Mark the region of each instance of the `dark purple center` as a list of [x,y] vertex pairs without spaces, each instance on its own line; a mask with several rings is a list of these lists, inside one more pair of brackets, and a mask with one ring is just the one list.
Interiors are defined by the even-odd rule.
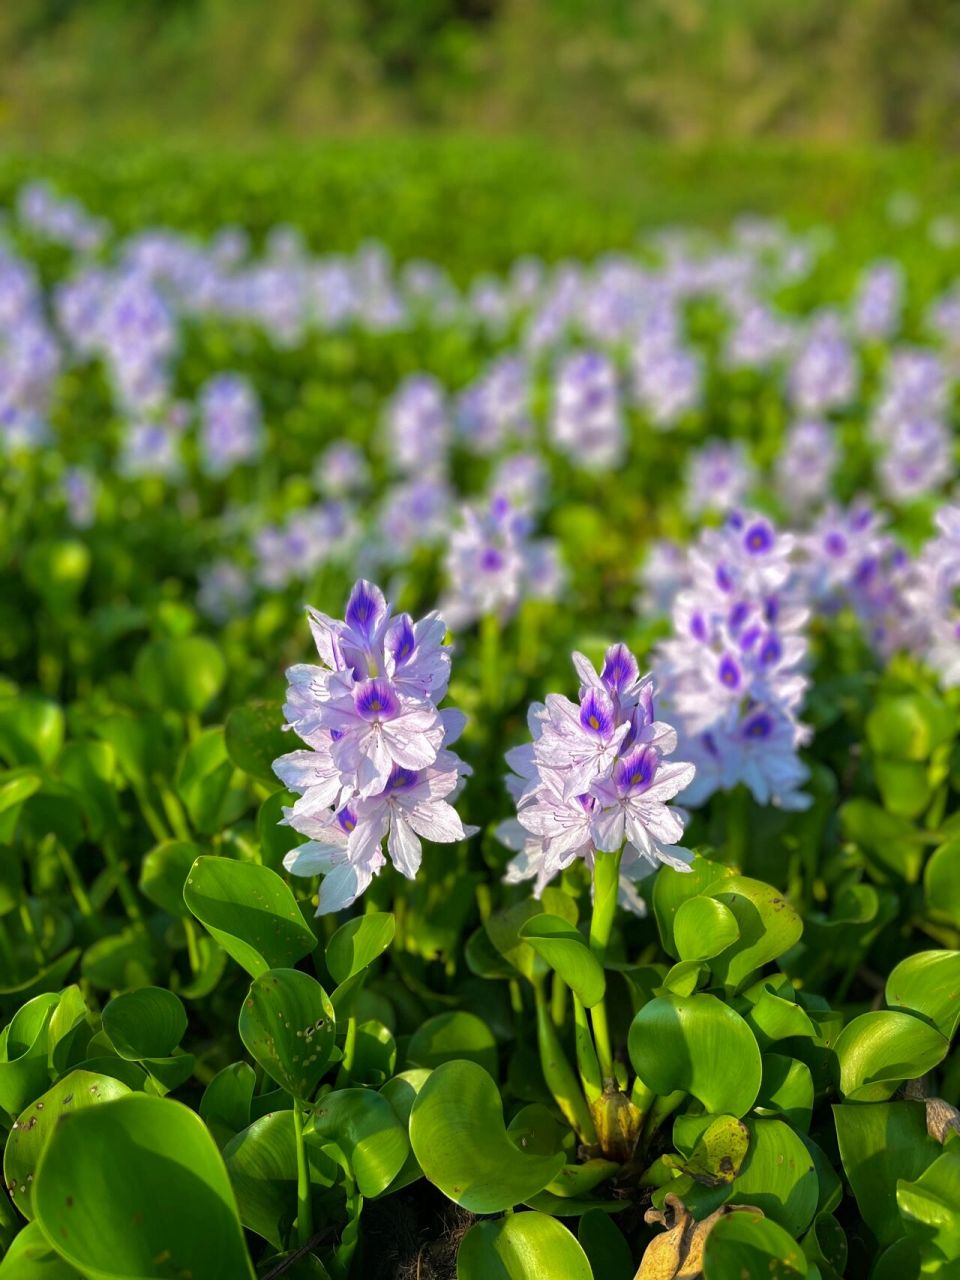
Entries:
[[354,703],[357,714],[366,721],[377,722],[392,719],[400,709],[399,699],[387,680],[376,678],[359,683],[354,690]]

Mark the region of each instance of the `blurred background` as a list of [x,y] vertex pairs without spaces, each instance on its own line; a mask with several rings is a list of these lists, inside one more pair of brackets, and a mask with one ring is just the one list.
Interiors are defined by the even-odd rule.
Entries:
[[[235,217],[256,232],[298,207],[297,221],[319,247],[353,247],[362,236],[379,236],[400,252],[444,258],[459,270],[501,265],[521,252],[590,253],[627,243],[641,226],[691,219],[720,222],[743,210],[837,220],[905,191],[934,206],[952,203],[958,171],[952,153],[960,138],[960,6],[949,0],[368,0],[17,0],[0,8],[0,200],[30,175],[50,177],[125,228],[153,219],[199,231],[210,224],[205,203],[217,192],[218,221]],[[168,181],[174,155],[182,182]]]

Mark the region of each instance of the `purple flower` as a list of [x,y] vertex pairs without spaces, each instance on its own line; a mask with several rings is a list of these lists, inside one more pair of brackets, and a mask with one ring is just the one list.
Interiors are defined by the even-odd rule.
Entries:
[[625,442],[616,369],[607,356],[595,351],[579,351],[565,357],[557,372],[550,432],[553,444],[576,464],[590,470],[610,470],[622,460]]
[[856,393],[859,375],[854,355],[837,316],[827,312],[816,316],[794,361],[789,377],[789,391],[792,404],[803,414],[816,415],[847,405]]
[[728,443],[714,439],[691,455],[687,465],[687,473],[685,507],[690,515],[697,516],[707,511],[725,514],[741,504],[755,483],[756,475],[744,445],[740,442]]
[[666,760],[677,743],[672,727],[655,719],[651,676],[641,676],[635,658],[622,644],[609,648],[600,674],[581,653],[573,656],[581,681],[579,705],[558,694],[549,694],[544,704],[531,705],[528,720],[533,741],[506,754],[513,773],[507,783],[517,805],[517,818],[498,828],[499,838],[518,853],[507,870],[508,883],[533,879],[538,897],[547,883],[579,856],[591,866],[596,851],[623,851],[621,889],[632,903],[636,897],[632,882],[662,862],[685,870],[690,854],[676,845],[683,833],[683,814],[666,803],[693,780],[693,767]]
[[206,474],[216,478],[227,476],[237,465],[254,461],[262,453],[263,433],[259,401],[248,379],[239,374],[223,373],[209,379],[200,390],[199,405],[201,417],[200,440],[201,459]]
[[391,462],[395,470],[405,474],[437,476],[445,470],[450,434],[450,424],[444,390],[436,379],[426,374],[416,374],[405,379],[396,390],[386,409],[386,433]]
[[469,770],[449,748],[464,726],[459,712],[437,707],[449,680],[450,651],[442,642],[446,625],[434,614],[416,623],[406,614],[394,617],[379,587],[361,579],[353,587],[342,622],[310,609],[309,620],[322,665],[299,665],[288,670],[287,723],[308,746],[274,761],[275,773],[299,798],[285,814],[285,822],[311,839],[288,854],[284,864],[294,875],[325,875],[319,894],[318,915],[348,907],[386,864],[381,846],[386,839],[388,855],[403,875],[414,878],[420,861],[420,837],[447,843],[470,835],[447,800]]

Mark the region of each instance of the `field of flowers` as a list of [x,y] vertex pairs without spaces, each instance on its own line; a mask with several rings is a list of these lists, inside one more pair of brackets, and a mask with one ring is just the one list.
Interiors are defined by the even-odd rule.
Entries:
[[[355,233],[346,201],[312,212],[300,181],[286,221],[266,217],[256,200],[179,197],[171,168],[168,221],[152,218],[149,196],[99,201],[89,181],[8,180],[0,236],[0,1105],[6,1196],[0,1200],[0,1280],[377,1280],[833,1280],[960,1276],[960,508],[955,427],[960,376],[960,221],[901,189],[844,224],[747,216],[600,237],[585,205],[517,222],[486,262],[463,200],[449,242],[413,187],[396,196],[403,245],[392,244],[390,184],[370,196],[385,229],[376,241]],[[336,252],[310,229],[336,227]]]

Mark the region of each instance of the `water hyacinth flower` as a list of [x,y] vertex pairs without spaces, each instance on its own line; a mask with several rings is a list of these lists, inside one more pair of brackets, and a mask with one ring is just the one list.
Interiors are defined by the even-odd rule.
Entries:
[[685,871],[692,855],[680,845],[686,815],[669,803],[693,781],[694,766],[668,759],[677,745],[676,730],[655,717],[653,677],[641,675],[635,657],[622,643],[609,647],[599,674],[586,657],[574,652],[573,662],[581,681],[577,704],[558,693],[530,706],[528,720],[532,741],[506,753],[512,773],[506,781],[517,808],[517,816],[498,827],[498,838],[516,853],[504,876],[509,884],[532,880],[537,898],[550,881],[579,857],[592,869],[597,852],[623,852],[620,867],[621,900],[628,906],[637,907],[634,883],[662,863]]
[[252,599],[252,588],[249,575],[238,565],[228,559],[219,559],[200,573],[196,605],[205,616],[215,622],[222,624],[246,612]]
[[673,636],[660,645],[655,670],[665,703],[680,735],[682,753],[695,762],[696,780],[683,797],[685,803],[700,804],[717,789],[727,790],[744,782],[759,803],[791,809],[807,807],[810,798],[798,790],[809,774],[796,752],[810,735],[797,716],[809,682],[802,668],[808,651],[805,630],[808,614],[793,562],[796,541],[791,535],[778,532],[765,516],[737,512],[720,529],[704,531],[690,552],[691,586],[677,597],[673,612]]
[[387,443],[390,461],[396,471],[413,476],[438,476],[445,468],[451,430],[444,388],[429,374],[416,374],[408,377],[397,388],[387,406],[385,415]]
[[284,822],[310,839],[284,856],[284,865],[293,875],[323,875],[316,914],[334,912],[350,906],[390,859],[404,877],[414,879],[421,860],[421,838],[448,844],[465,838],[477,829],[464,826],[449,800],[470,770],[449,748],[465,727],[462,712],[437,706],[446,694],[451,664],[451,648],[443,643],[446,625],[436,612],[415,623],[408,614],[393,615],[380,589],[362,579],[352,589],[342,621],[308,609],[309,624],[320,658],[319,665],[298,664],[287,672],[286,725],[307,745],[274,761],[274,770],[283,783],[301,797],[285,813]]
[[826,311],[815,318],[794,360],[789,373],[789,393],[792,404],[801,414],[815,416],[846,405],[854,398],[858,383],[858,368],[852,347],[844,333],[838,316]]
[[925,544],[913,567],[905,597],[918,623],[919,642],[917,647],[926,662],[937,671],[943,684],[948,687],[960,686],[960,504],[944,506],[935,517],[939,533]]
[[883,491],[893,502],[902,503],[913,501],[938,489],[954,475],[952,435],[948,428],[936,418],[913,418],[900,423],[892,434],[886,452],[879,465],[879,473]]
[[523,439],[530,434],[529,402],[531,393],[529,368],[520,357],[505,355],[496,360],[480,377],[461,392],[456,405],[457,434],[469,451],[483,455],[495,452],[508,440]]
[[255,390],[245,376],[233,373],[224,373],[207,380],[199,393],[201,462],[207,475],[222,479],[238,465],[254,461],[262,453],[263,433],[261,409]]
[[607,356],[597,351],[579,351],[565,357],[557,370],[550,430],[552,442],[576,464],[590,470],[608,470],[619,464],[623,457],[625,438],[616,368]]
[[313,481],[318,491],[326,496],[337,498],[351,497],[365,492],[369,487],[371,480],[370,464],[359,446],[349,440],[338,440],[330,444],[319,457],[313,471]]
[[830,482],[839,458],[834,426],[824,421],[802,420],[792,424],[788,429],[775,466],[775,478],[777,493],[786,508],[796,517],[822,505],[829,491]]
[[869,267],[860,280],[853,305],[853,328],[860,339],[869,340],[890,338],[896,331],[899,325],[903,299],[903,281],[902,272],[898,264],[890,262],[879,262]]
[[684,504],[689,515],[696,516],[708,511],[726,513],[741,504],[756,481],[756,473],[743,442],[728,443],[720,440],[712,440],[691,454],[687,466],[686,488]]
[[463,507],[461,524],[450,533],[445,566],[448,585],[441,607],[451,626],[457,630],[483,617],[509,618],[523,598],[552,599],[558,595],[565,579],[556,545],[552,541],[531,539],[531,517],[514,507],[505,497],[497,496],[485,507]]

